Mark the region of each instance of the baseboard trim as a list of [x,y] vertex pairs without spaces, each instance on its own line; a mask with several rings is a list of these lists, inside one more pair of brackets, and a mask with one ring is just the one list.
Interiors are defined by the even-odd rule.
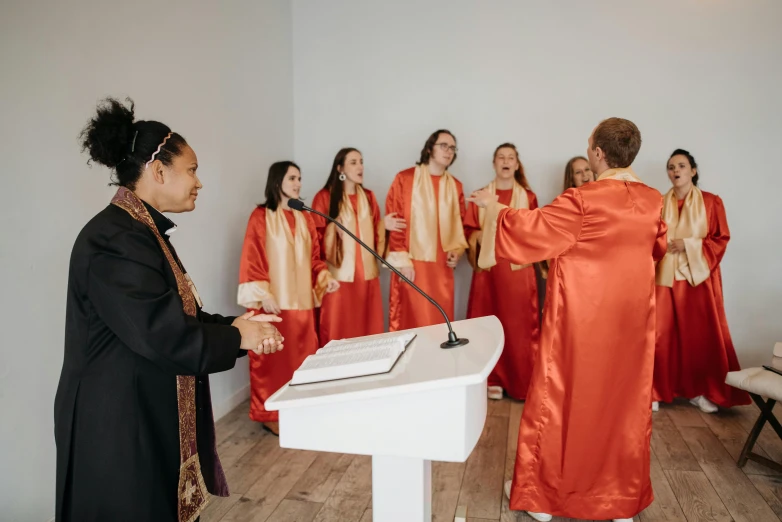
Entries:
[[217,421],[231,411],[237,406],[248,399],[250,396],[250,385],[247,384],[236,392],[226,400],[218,404],[213,404],[213,412],[214,420]]

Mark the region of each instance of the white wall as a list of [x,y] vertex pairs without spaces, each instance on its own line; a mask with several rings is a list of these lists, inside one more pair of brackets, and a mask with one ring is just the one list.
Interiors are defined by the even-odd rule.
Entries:
[[[517,144],[531,184],[543,203],[549,203],[561,188],[564,165],[573,155],[584,154],[591,129],[602,119],[612,116],[628,117],[640,127],[644,142],[634,168],[645,181],[663,192],[669,188],[665,167],[669,154],[679,146],[692,152],[701,166],[702,189],[719,194],[725,200],[732,237],[723,265],[727,317],[741,362],[746,366],[767,360],[773,341],[782,340],[782,277],[778,269],[782,251],[779,204],[782,178],[777,171],[782,130],[782,61],[782,33],[776,29],[782,17],[782,4],[777,0],[667,0],[628,2],[621,0],[538,2],[499,1],[471,2],[397,0],[392,2],[293,0],[294,153],[303,170],[304,194],[312,197],[325,180],[337,149],[353,145],[364,152],[366,184],[383,200],[395,173],[414,164],[426,137],[437,128],[446,127],[457,135],[460,152],[452,171],[469,191],[490,182],[492,153],[497,145],[508,140]],[[457,316],[465,315],[470,272],[465,261],[458,266]]]
[[[137,117],[161,120],[186,136],[200,158],[199,174],[205,186],[194,214],[172,216],[180,226],[174,241],[210,311],[241,313],[235,302],[239,258],[247,217],[262,197],[268,163],[292,153],[291,9],[287,1],[178,2],[39,2],[5,1],[0,9],[0,152],[3,189],[0,194],[3,338],[0,359],[0,515],[3,521],[47,521],[54,514],[54,478],[53,401],[62,361],[65,304],[68,262],[73,240],[88,219],[107,205],[115,189],[106,187],[110,172],[100,167],[88,168],[77,144],[78,134],[102,96],[131,96],[137,103]],[[245,362],[213,379],[213,398],[218,415],[247,394],[248,374]]]

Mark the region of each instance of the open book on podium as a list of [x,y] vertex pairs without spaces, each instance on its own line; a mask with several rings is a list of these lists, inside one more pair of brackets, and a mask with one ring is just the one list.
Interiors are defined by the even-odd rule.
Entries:
[[358,340],[335,340],[328,343],[314,354],[307,357],[298,369],[294,371],[290,384],[291,386],[388,373],[415,337],[416,333],[408,332],[396,335]]

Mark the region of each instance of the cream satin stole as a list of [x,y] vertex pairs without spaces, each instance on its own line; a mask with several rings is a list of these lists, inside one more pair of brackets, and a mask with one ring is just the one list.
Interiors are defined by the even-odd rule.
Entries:
[[678,207],[678,203],[674,190],[670,190],[664,198],[663,219],[668,226],[668,239],[682,239],[685,246],[685,252],[667,253],[658,264],[656,270],[656,284],[660,286],[672,287],[674,280],[686,280],[692,286],[697,286],[710,277],[710,269],[703,253],[702,243],[708,232],[708,220],[702,192],[698,187],[694,186],[686,197],[680,213]]

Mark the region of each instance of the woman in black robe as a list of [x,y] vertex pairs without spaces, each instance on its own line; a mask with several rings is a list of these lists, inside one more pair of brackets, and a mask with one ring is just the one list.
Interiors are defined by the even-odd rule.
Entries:
[[228,489],[216,450],[208,374],[228,370],[249,350],[267,354],[282,348],[282,339],[272,323],[280,319],[272,316],[225,317],[204,312],[197,291],[168,238],[176,225],[162,213],[192,212],[201,184],[196,173],[197,157],[183,137],[158,121],[134,121],[133,107],[108,98],[82,132],[82,145],[93,161],[113,169],[118,190],[111,203],[85,225],[75,242],[69,263],[64,360],[54,406],[57,455],[56,486],[56,520],[74,522],[121,521],[190,522],[197,520],[211,494],[227,497]]

